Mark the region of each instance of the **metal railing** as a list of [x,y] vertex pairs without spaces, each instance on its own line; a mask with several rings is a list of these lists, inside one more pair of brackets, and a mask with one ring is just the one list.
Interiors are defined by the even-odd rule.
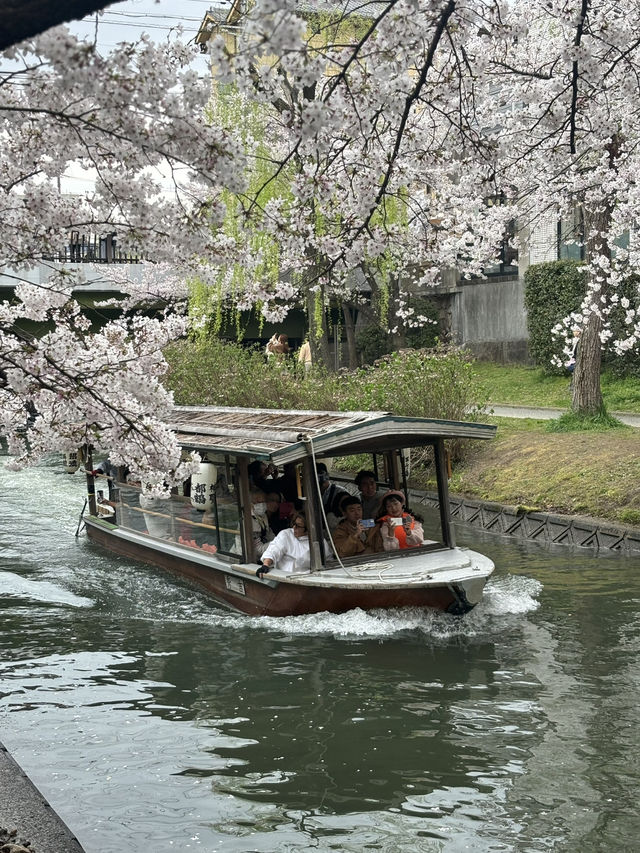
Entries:
[[138,263],[142,261],[142,257],[120,250],[117,246],[115,234],[109,234],[104,236],[80,234],[80,232],[75,231],[70,234],[69,242],[62,251],[43,256],[43,260],[65,263],[123,264]]

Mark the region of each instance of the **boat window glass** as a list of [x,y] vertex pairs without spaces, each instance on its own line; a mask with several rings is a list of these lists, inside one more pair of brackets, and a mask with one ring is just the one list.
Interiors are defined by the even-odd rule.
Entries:
[[118,489],[116,513],[119,526],[147,534],[153,538],[166,540],[208,551],[214,546],[217,552],[232,556],[238,556],[237,542],[240,537],[240,511],[238,503],[237,474],[235,464],[228,456],[210,454],[198,475],[193,477],[189,496],[175,494],[168,500],[148,497],[142,493],[139,483],[120,483]]
[[[421,519],[426,543],[443,542],[443,536],[440,515],[436,497],[437,489],[433,450],[431,446],[412,449],[404,449],[398,457],[398,471],[399,479],[409,483],[409,494],[408,505],[410,510]],[[364,498],[368,513],[363,517],[373,518],[380,507],[381,498],[392,486],[386,478],[390,473],[383,453],[336,456],[323,460],[328,465],[331,482],[343,487],[352,494]],[[375,476],[375,490],[370,487],[365,494],[361,494],[354,481],[358,471],[372,471]],[[424,484],[414,491],[411,487],[412,472],[416,474]],[[329,517],[330,528],[340,521]],[[425,497],[417,496],[416,491],[421,492]],[[402,483],[398,487],[404,491]]]

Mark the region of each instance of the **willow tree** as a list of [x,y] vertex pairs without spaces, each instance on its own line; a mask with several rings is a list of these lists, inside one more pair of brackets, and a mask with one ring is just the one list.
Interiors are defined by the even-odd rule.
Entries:
[[[255,3],[240,17],[234,7],[232,47],[223,30],[209,40],[217,76],[216,87],[231,80],[248,101],[264,105],[264,137],[270,145],[267,155],[262,148],[253,158],[255,171],[272,173],[243,195],[243,228],[271,235],[279,244],[280,267],[296,290],[294,298],[306,305],[315,357],[327,355],[323,352],[325,307],[330,299],[341,301],[347,310],[363,299],[353,283],[354,271],[361,269],[370,285],[396,288],[390,331],[417,317],[407,305],[407,290],[438,279],[441,266],[456,266],[464,274],[482,274],[482,267],[493,263],[509,213],[506,208],[486,209],[485,196],[494,195],[492,150],[467,120],[474,92],[464,57],[464,43],[495,8],[493,4],[461,3],[422,3],[417,6],[399,1],[333,9],[319,13],[298,13],[295,4]],[[253,296],[262,300],[261,310],[271,312],[264,288],[253,283]],[[277,189],[287,175],[286,194]],[[249,288],[242,304],[250,303],[252,294]]]

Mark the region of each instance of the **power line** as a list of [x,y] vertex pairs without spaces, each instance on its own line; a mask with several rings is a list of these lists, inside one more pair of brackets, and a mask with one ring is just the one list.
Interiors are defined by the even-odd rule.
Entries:
[[[118,21],[101,20],[100,25],[106,25],[117,26],[123,28],[135,28],[143,30],[152,29],[159,29],[168,32],[176,30],[178,26],[163,26],[159,24],[145,24],[129,23],[125,24]],[[200,28],[187,27],[183,27],[183,31],[186,33],[197,33]]]
[[[147,14],[143,13],[121,12],[107,10],[106,15],[112,15],[120,17],[143,19],[153,19],[187,21],[198,22],[203,19],[200,17],[191,17],[176,15],[155,14],[151,13]],[[99,20],[103,22],[107,19],[103,16]]]

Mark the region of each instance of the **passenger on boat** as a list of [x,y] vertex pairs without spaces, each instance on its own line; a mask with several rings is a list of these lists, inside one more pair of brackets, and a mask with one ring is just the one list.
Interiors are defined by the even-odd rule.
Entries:
[[[290,526],[291,517],[291,505],[285,502],[283,506],[282,496],[278,492],[266,492],[267,517],[270,528],[275,535]],[[289,511],[286,510],[289,506]]]
[[334,529],[342,516],[340,505],[341,500],[350,493],[345,488],[335,483],[332,483],[329,476],[327,467],[325,463],[317,463],[316,468],[323,506],[327,517],[327,522],[330,530]]
[[291,510],[301,508],[301,503],[298,490],[298,480],[296,472],[296,465],[293,463],[286,463],[283,467],[283,472],[281,476],[274,475],[274,479],[270,481],[266,481],[270,484],[270,490],[279,492],[283,497],[284,501],[291,503]]
[[357,473],[354,479],[355,484],[359,490],[363,511],[363,518],[368,519],[374,519],[378,517],[379,513],[381,500],[384,493],[384,490],[378,490],[375,474],[373,471],[363,469]]
[[384,550],[387,551],[417,547],[423,544],[424,534],[421,523],[406,510],[406,501],[404,493],[398,490],[390,490],[382,497],[381,508],[383,515],[379,518],[380,528]]
[[[256,558],[260,561],[260,558],[266,549],[269,543],[275,539],[275,535],[270,528],[266,513],[267,511],[266,496],[264,492],[255,490],[250,493],[250,497],[252,506],[251,518],[252,522],[252,534],[253,546]],[[236,538],[236,552],[241,554],[241,541],[239,535]]]
[[[99,463],[91,472],[92,476],[97,477],[102,477],[106,478],[108,486],[108,500],[111,502],[116,502],[118,497],[116,485],[118,478],[119,471],[117,466],[113,464],[109,458],[107,458]],[[125,476],[127,471],[125,468]]]
[[260,460],[254,460],[248,466],[249,486],[265,492],[272,490],[274,487],[272,478],[278,474],[275,465],[266,463]]
[[371,554],[383,550],[383,546],[380,533],[380,526],[365,527],[362,523],[363,515],[362,503],[357,496],[348,495],[341,501],[341,506],[344,517],[338,524],[332,534],[335,549],[339,557],[348,557]]
[[[288,573],[296,571],[306,570],[310,569],[310,548],[305,515],[297,510],[292,517],[291,527],[280,532],[273,541],[269,543],[262,556],[262,564],[255,576],[260,577],[274,567]],[[325,549],[327,554],[333,554],[329,545],[325,540]]]

